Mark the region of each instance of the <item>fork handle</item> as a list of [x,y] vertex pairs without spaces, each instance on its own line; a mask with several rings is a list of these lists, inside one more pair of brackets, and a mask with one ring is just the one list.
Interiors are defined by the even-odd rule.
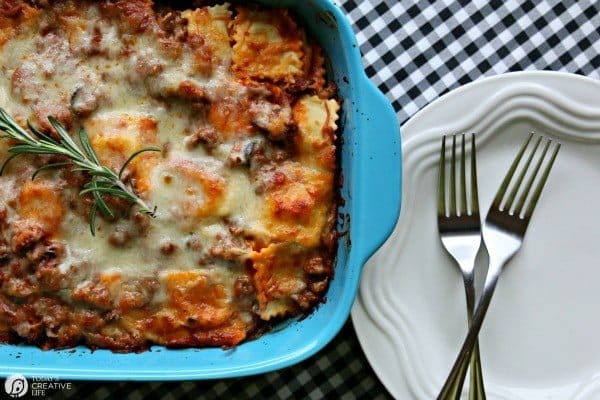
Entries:
[[473,354],[470,361],[470,368],[471,372],[470,379],[469,396],[468,400],[486,400],[485,388],[484,383],[478,342],[476,341],[474,347]]
[[[477,338],[474,345],[473,353],[470,359],[470,372],[469,393],[468,400],[486,400],[485,389],[481,364],[478,341]],[[469,327],[471,326],[472,322],[475,303],[475,289],[473,279],[473,274],[464,276],[468,323]]]
[[488,273],[482,294],[474,314],[472,322],[467,335],[450,373],[441,391],[437,398],[439,400],[459,400],[474,347],[477,342],[477,338],[487,311],[498,280],[499,275],[504,263],[495,263],[491,262],[488,271]]

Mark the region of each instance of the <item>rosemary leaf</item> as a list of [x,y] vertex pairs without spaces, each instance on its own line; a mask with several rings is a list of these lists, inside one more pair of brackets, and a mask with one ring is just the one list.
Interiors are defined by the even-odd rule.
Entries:
[[27,125],[29,130],[40,139],[51,141],[52,139],[34,127],[30,122],[31,121],[27,121]]
[[120,189],[121,188],[94,186],[96,187],[91,187],[80,191],[79,194],[81,196],[85,194],[94,192],[97,193],[104,193],[112,195],[112,196],[128,200],[135,202],[136,198],[135,195],[133,195]]
[[[110,218],[114,218],[114,213],[102,197],[99,192],[93,192],[93,196],[95,200],[94,206],[98,209],[106,216]],[[96,185],[96,181],[92,181],[92,185]]]
[[45,170],[48,170],[57,168],[71,165],[71,163],[67,162],[58,162],[60,163],[55,163],[47,164],[36,169],[32,175],[31,180],[34,180],[37,175],[41,172]]
[[159,148],[155,147],[148,147],[150,148],[145,148],[135,152],[131,155],[123,165],[120,170],[118,174],[119,179],[121,179],[122,175],[126,168],[133,159],[140,154],[144,152],[158,152],[162,151]]
[[6,167],[12,159],[20,155],[21,154],[13,154],[7,158],[4,162],[0,168],[0,175],[2,175]]
[[92,147],[88,137],[84,129],[82,129],[84,128],[80,129],[78,134],[80,139],[80,141],[87,156],[93,161],[97,164],[101,164],[95,152]]
[[93,204],[91,209],[90,212],[90,220],[89,218],[90,229],[92,236],[95,236],[95,230],[96,222],[95,224],[97,210],[98,208],[97,203]]

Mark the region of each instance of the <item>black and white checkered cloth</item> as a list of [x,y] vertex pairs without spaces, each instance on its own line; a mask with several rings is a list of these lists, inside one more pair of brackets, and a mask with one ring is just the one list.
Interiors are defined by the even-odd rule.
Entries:
[[[352,22],[360,44],[367,73],[392,102],[397,112],[399,121],[403,123],[420,109],[443,94],[461,85],[483,77],[519,70],[554,70],[580,74],[600,80],[600,3],[595,0],[478,1],[371,0],[338,1]],[[383,399],[389,396],[369,366],[361,350],[352,326],[349,321],[333,342],[317,355],[299,365],[280,371],[249,378],[203,382],[157,383],[119,383],[75,382],[71,391],[61,393],[60,397],[75,399],[132,399],[159,398],[176,400],[185,398],[226,399],[300,398],[305,399]]]

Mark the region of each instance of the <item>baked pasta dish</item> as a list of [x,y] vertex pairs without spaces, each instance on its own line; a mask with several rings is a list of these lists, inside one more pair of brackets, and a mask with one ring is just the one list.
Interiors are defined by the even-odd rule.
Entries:
[[290,12],[239,3],[196,2],[193,8],[182,10],[148,0],[57,1],[0,0],[0,194],[0,342],[33,344],[45,349],[83,345],[120,351],[140,351],[153,344],[175,347],[232,346],[261,334],[280,319],[307,313],[324,299],[333,268],[336,247],[337,189],[336,132],[339,107],[334,85],[325,78],[323,52]]

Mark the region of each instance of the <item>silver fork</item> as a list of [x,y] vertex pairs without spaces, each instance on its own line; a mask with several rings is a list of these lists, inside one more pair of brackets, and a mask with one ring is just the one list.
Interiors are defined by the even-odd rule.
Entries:
[[[522,145],[504,179],[488,212],[483,228],[483,236],[489,255],[489,267],[481,296],[473,317],[471,326],[451,371],[437,399],[459,399],[471,355],[499,277],[505,265],[520,248],[532,215],[560,148],[560,144],[546,138],[541,155],[537,157],[532,170],[528,172],[542,142],[541,136],[536,140],[510,190],[511,182],[534,136],[532,132]],[[548,156],[551,145],[553,149]],[[541,169],[543,173],[538,177]]]
[[[449,254],[454,258],[462,273],[466,297],[467,313],[467,319],[470,326],[475,302],[474,271],[475,259],[481,244],[481,229],[478,198],[477,181],[475,136],[471,135],[470,176],[470,194],[467,196],[467,190],[465,154],[465,135],[462,134],[460,158],[460,185],[456,178],[456,135],[452,135],[452,149],[450,163],[449,208],[447,213],[446,206],[446,135],[442,139],[439,166],[438,197],[437,205],[438,209],[438,230],[443,245]],[[485,393],[478,344],[475,343],[472,357],[470,359],[471,372],[470,377],[469,400],[485,399]],[[457,207],[456,188],[460,186],[460,201]]]

